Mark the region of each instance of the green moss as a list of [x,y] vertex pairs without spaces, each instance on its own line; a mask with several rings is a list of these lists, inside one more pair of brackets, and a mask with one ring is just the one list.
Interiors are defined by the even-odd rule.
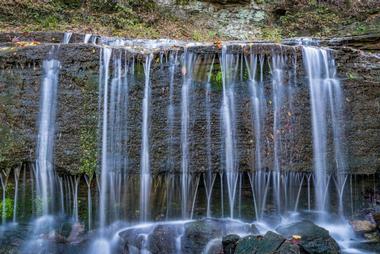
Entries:
[[346,74],[347,78],[351,80],[356,80],[361,79],[360,75],[357,73],[353,72],[349,72],[347,73]]
[[[13,199],[7,198],[6,197],[4,204],[2,200],[0,203],[0,209],[2,212],[2,216],[0,217],[7,219],[11,219],[13,217],[13,213],[14,203]],[[3,207],[5,203],[5,210],[3,210]]]
[[279,28],[271,27],[266,27],[261,30],[262,32],[261,39],[266,40],[273,41],[278,43],[281,42],[282,38],[281,33]]
[[91,179],[93,176],[96,170],[97,166],[97,148],[96,129],[94,128],[85,128],[81,130],[80,141],[81,152],[80,167],[79,172],[82,173],[86,174]]
[[38,215],[42,214],[43,210],[43,202],[41,197],[38,196],[32,200],[35,214],[39,214]]
[[85,77],[81,77],[75,81],[82,90],[82,109],[86,116],[81,120],[80,127],[80,159],[79,174],[86,174],[91,180],[95,173],[97,168],[97,128],[98,116],[97,91],[97,87],[96,80],[89,80]]
[[210,81],[211,83],[211,88],[218,91],[222,91],[223,89],[223,76],[221,71],[219,69],[216,73],[212,73]]
[[217,32],[215,31],[210,31],[198,30],[194,30],[192,33],[191,38],[192,40],[197,41],[203,42],[206,41],[212,41],[217,40],[219,36]]

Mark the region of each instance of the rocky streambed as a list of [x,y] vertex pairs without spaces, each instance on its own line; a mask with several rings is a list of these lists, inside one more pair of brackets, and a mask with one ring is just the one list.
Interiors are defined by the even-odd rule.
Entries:
[[158,224],[154,226],[146,226],[128,229],[119,234],[122,242],[124,253],[137,253],[140,251],[148,251],[152,253],[215,253],[233,254],[256,253],[260,254],[271,253],[339,253],[340,249],[338,244],[330,235],[328,231],[316,225],[310,221],[306,220],[280,226],[275,229],[278,232],[268,231],[264,234],[260,234],[260,232],[255,224],[250,224],[237,221],[217,219],[203,219],[201,220],[179,223]]

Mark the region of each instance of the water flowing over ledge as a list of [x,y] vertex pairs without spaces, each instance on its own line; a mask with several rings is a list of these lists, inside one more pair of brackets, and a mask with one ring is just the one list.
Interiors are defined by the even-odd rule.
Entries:
[[[202,44],[165,40],[129,40],[86,35],[82,37],[66,33],[53,58],[45,61],[41,90],[37,161],[20,164],[13,170],[14,198],[13,221],[18,222],[17,206],[29,204],[33,216],[41,216],[33,225],[34,234],[46,234],[46,224],[50,231],[60,222],[56,215],[69,215],[75,223],[86,221],[87,227],[100,229],[100,239],[94,243],[93,250],[109,251],[109,226],[118,221],[142,222],[178,219],[185,220],[206,217],[229,217],[273,225],[265,219],[276,214],[287,219],[300,212],[315,213],[313,220],[321,225],[330,225],[331,214],[337,214],[335,220],[342,222],[361,208],[363,186],[370,186],[375,197],[377,175],[356,177],[354,169],[358,166],[349,159],[350,148],[347,144],[347,105],[350,101],[337,69],[339,53],[318,45],[317,41],[305,40],[290,41],[286,44],[238,42]],[[87,86],[80,92],[82,100],[75,102],[76,92],[64,87],[65,77],[70,71],[70,62],[79,67],[80,79],[86,79],[86,70],[95,73],[95,84],[86,98]],[[3,225],[7,224],[6,211],[7,185],[11,169],[1,173]],[[72,115],[80,109],[86,113],[68,129],[62,120],[68,112]],[[28,56],[30,48],[25,48],[19,64],[38,63],[39,54]],[[74,151],[79,151],[78,167],[75,176],[65,174],[59,167],[71,167],[76,160]],[[62,96],[73,103],[72,111],[62,111]],[[55,43],[35,46],[36,51],[54,47]],[[23,196],[18,199],[20,176],[22,176]],[[85,59],[86,53],[94,55],[96,65]],[[11,63],[0,57],[3,71]],[[32,237],[31,247],[42,239]],[[27,202],[26,192],[30,192],[32,202]],[[59,162],[63,156],[68,164]],[[212,248],[215,239],[206,249]],[[54,121],[56,104],[58,112]],[[73,122],[70,116],[66,121]]]

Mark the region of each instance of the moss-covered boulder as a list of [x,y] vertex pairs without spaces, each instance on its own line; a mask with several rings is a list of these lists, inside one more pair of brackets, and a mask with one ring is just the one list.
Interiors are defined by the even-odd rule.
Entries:
[[323,228],[316,225],[310,221],[306,220],[297,222],[288,225],[280,226],[276,229],[279,233],[288,238],[292,238],[292,235],[298,235],[302,237],[299,244],[307,253],[316,254],[329,253],[333,254],[336,253],[340,253],[340,248],[336,241],[332,238],[327,230]]

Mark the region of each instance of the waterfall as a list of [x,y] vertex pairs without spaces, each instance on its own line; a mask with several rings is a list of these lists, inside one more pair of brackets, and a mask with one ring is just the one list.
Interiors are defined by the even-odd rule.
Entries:
[[89,41],[92,35],[93,34],[85,34],[84,38],[83,43],[87,44]]
[[100,197],[100,201],[99,222],[100,228],[104,228],[106,224],[106,215],[107,203],[106,196],[107,190],[108,168],[107,143],[108,139],[108,92],[109,70],[109,65],[112,53],[112,49],[108,48],[103,48],[102,51],[101,63],[100,67],[101,69],[100,74],[99,86],[103,88],[98,90],[103,91],[103,106],[102,127],[101,164],[101,176]]
[[278,213],[280,213],[281,205],[281,162],[282,158],[281,157],[282,153],[281,146],[281,123],[282,111],[284,96],[284,85],[283,76],[285,61],[283,55],[274,53],[272,55],[272,63],[271,67],[272,77],[273,111],[273,129],[274,145],[273,151],[274,155],[273,178],[273,187],[275,203]]
[[7,210],[6,203],[6,193],[8,177],[4,172],[4,176],[3,174],[0,174],[0,179],[2,190],[2,215],[1,213],[2,220],[2,224],[3,226],[6,222],[6,208]]
[[227,53],[227,46],[223,44],[221,61],[222,69],[222,81],[223,89],[222,106],[221,113],[222,111],[223,128],[225,171],[229,201],[230,211],[230,217],[233,218],[234,214],[234,207],[236,192],[236,187],[238,178],[238,174],[235,161],[236,157],[236,141],[234,119],[235,121],[234,108],[234,81],[237,75],[238,59],[235,55]]
[[73,218],[75,222],[78,222],[79,218],[78,211],[78,190],[80,181],[80,177],[79,176],[75,176],[74,179],[74,184],[73,201]]
[[67,44],[69,43],[72,36],[72,33],[70,32],[66,32],[64,33],[64,37],[62,43],[63,44]]
[[22,168],[18,167],[14,169],[14,177],[15,187],[14,198],[13,215],[13,223],[16,223],[17,221],[17,206],[18,200],[19,182],[19,178],[21,169]]
[[150,205],[149,207],[150,200],[149,196],[150,196],[151,185],[150,158],[149,135],[149,118],[150,108],[151,86],[150,82],[151,64],[153,58],[153,54],[150,54],[145,57],[144,71],[145,77],[145,83],[143,103],[142,107],[143,111],[142,120],[143,118],[142,127],[142,134],[141,157],[141,165],[140,191],[140,221],[147,221],[149,217],[149,213]]
[[91,178],[86,175],[84,176],[87,187],[87,201],[88,199],[87,206],[88,204],[87,208],[88,224],[88,229],[91,230],[92,228],[92,205],[91,188],[91,184],[92,178]]
[[176,67],[178,55],[177,51],[170,53],[169,60],[169,103],[167,116],[168,120],[169,139],[168,140],[168,159],[169,171],[172,172],[174,168],[173,153],[173,147],[174,139],[173,135],[174,129],[174,91],[175,87],[174,86],[174,78]]
[[53,59],[43,61],[43,76],[41,89],[39,118],[38,125],[39,123],[37,144],[36,175],[36,181],[38,189],[38,196],[41,200],[42,206],[42,211],[43,215],[47,215],[49,212],[49,200],[53,195],[54,188],[53,184],[54,182],[53,173],[53,157],[55,133],[56,113],[56,109],[58,85],[58,77],[60,66],[60,61]]
[[[252,52],[246,59],[247,68],[249,77],[248,83],[251,96],[252,109],[253,115],[253,121],[255,140],[255,166],[256,171],[250,175],[251,186],[253,194],[256,218],[259,219],[262,217],[266,201],[265,185],[266,187],[266,175],[262,165],[262,155],[263,149],[262,140],[264,120],[265,108],[266,103],[264,93],[263,71],[264,63],[264,55],[257,55]],[[259,79],[256,78],[257,66],[258,61],[259,63]]]
[[[342,195],[346,179],[345,175],[347,169],[345,163],[345,152],[342,143],[343,136],[342,123],[342,94],[339,81],[336,77],[336,70],[334,62],[329,51],[326,49],[309,46],[303,46],[302,49],[304,64],[309,84],[312,119],[313,155],[313,160],[315,183],[316,209],[320,211],[326,211],[329,203],[329,195],[328,191],[329,181],[334,168],[338,179],[337,186],[339,197],[339,213],[343,214],[343,206]],[[331,122],[332,134],[333,138],[332,141],[333,145],[335,166],[330,163],[331,159],[327,157],[329,146],[329,122]]]
[[181,99],[182,97],[181,106],[181,150],[182,154],[181,167],[181,176],[182,198],[181,202],[182,206],[182,217],[187,219],[189,209],[188,205],[189,187],[189,170],[188,166],[189,162],[189,112],[190,97],[189,92],[192,82],[192,79],[194,63],[194,54],[185,50],[182,69],[183,83],[181,93]]
[[212,153],[211,149],[212,144],[211,135],[211,98],[211,76],[213,71],[213,67],[215,59],[215,57],[213,57],[208,75],[207,80],[205,96],[206,104],[205,102],[206,108],[206,114],[207,134],[206,139],[207,161],[207,177],[204,177],[204,180],[206,196],[207,201],[206,214],[207,217],[211,217],[211,198],[213,186],[215,182],[216,175],[212,173]]
[[[120,219],[122,212],[120,208],[122,201],[122,187],[126,188],[124,180],[124,176],[128,170],[128,154],[126,142],[128,135],[127,127],[128,121],[128,101],[129,81],[127,77],[129,72],[128,62],[124,51],[114,50],[107,47],[103,47],[101,55],[99,87],[99,108],[103,109],[101,120],[102,141],[101,150],[102,157],[100,183],[100,218],[101,227],[103,227],[110,221],[114,221]],[[90,189],[91,181],[90,177],[85,178],[88,189],[88,197],[89,217],[91,217],[92,211],[91,204],[91,191]],[[89,219],[89,228],[91,225],[91,218]]]

